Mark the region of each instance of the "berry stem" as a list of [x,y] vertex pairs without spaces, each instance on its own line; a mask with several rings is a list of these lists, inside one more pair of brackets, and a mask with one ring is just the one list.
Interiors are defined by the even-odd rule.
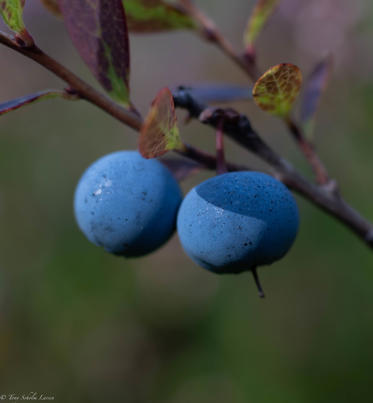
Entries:
[[265,298],[265,295],[259,279],[257,271],[257,269],[256,267],[251,270],[254,278],[255,283],[257,287],[260,299],[261,298]]
[[216,171],[218,175],[223,174],[228,172],[227,166],[225,158],[224,145],[224,139],[223,126],[224,122],[222,118],[218,125],[216,133]]

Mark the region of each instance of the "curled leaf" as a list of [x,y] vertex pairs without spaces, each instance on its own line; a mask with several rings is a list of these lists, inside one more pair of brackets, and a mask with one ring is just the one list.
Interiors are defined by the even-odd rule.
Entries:
[[326,88],[332,67],[332,57],[329,56],[316,65],[314,69],[311,73],[306,82],[301,105],[301,122],[307,133],[308,132],[312,131],[315,116],[321,97]]
[[41,0],[42,3],[45,7],[47,9],[52,13],[57,16],[61,16],[61,12],[60,8],[58,4],[58,0]]
[[224,84],[197,84],[189,86],[179,86],[176,90],[184,90],[188,92],[193,98],[198,100],[199,102],[207,104],[212,103],[226,103],[230,102],[247,100],[252,98],[251,89],[247,86],[243,86]]
[[161,156],[171,150],[179,150],[185,148],[181,140],[178,129],[174,103],[171,91],[167,88],[164,88],[158,93],[151,106],[150,110],[140,131],[139,146],[139,151],[144,158],[153,158]]
[[13,100],[7,101],[1,104],[0,105],[0,116],[12,111],[16,110],[22,107],[41,100],[55,98],[63,98],[72,100],[77,99],[76,96],[68,94],[66,91],[54,90],[45,90],[43,91],[37,92],[33,94],[27,95]]
[[25,4],[25,0],[0,0],[0,13],[3,19],[7,26],[17,34],[17,39],[21,40],[23,45],[29,46],[33,45],[33,40],[31,36],[26,29],[23,19],[23,9]]
[[196,26],[192,18],[185,13],[181,8],[161,0],[122,0],[125,8],[128,22],[128,27],[130,31],[139,33],[150,32],[156,32],[168,30],[183,29],[194,29]]
[[302,83],[302,75],[300,69],[293,64],[283,63],[275,66],[266,71],[256,82],[253,89],[253,94],[254,100],[259,107],[270,114],[285,118],[288,116],[292,108],[293,104],[299,93]]
[[67,29],[74,44],[81,56],[96,78],[113,99],[127,106],[130,104],[129,97],[129,45],[126,18],[123,5],[121,0],[58,0]]
[[251,47],[255,41],[262,29],[266,22],[273,12],[279,1],[280,0],[258,0],[256,5],[251,15],[245,30],[244,37],[244,43],[246,47]]

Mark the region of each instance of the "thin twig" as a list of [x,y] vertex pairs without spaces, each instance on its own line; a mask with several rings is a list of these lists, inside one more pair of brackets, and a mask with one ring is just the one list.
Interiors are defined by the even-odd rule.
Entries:
[[260,74],[257,68],[256,64],[252,58],[246,56],[245,54],[241,55],[236,52],[232,44],[227,39],[218,29],[215,23],[208,17],[196,6],[192,0],[180,0],[179,3],[184,10],[186,12],[192,17],[201,28],[199,33],[204,39],[218,47],[246,73],[254,82],[259,78]]
[[136,112],[126,109],[114,102],[109,98],[96,90],[54,59],[46,54],[35,45],[30,47],[22,47],[7,34],[0,32],[0,43],[33,60],[48,70],[52,72],[68,84],[81,98],[85,99],[108,113],[128,126],[138,131],[140,129],[142,122],[140,117]]
[[[246,52],[242,55],[235,51],[233,46],[223,34],[217,29],[216,24],[197,7],[192,0],[179,0],[182,6],[195,20],[202,28],[200,31],[201,36],[214,44],[242,70],[246,73],[251,81],[255,83],[262,75],[257,65],[256,53],[254,48],[246,49]],[[316,179],[319,184],[325,184],[329,182],[330,178],[324,165],[318,156],[312,144],[305,137],[301,129],[290,117],[286,122],[290,132],[304,156],[310,165],[316,176]]]
[[316,179],[319,184],[324,185],[330,182],[330,179],[327,170],[315,151],[313,145],[306,139],[299,126],[290,118],[285,120],[290,132],[301,150],[311,166],[316,176]]

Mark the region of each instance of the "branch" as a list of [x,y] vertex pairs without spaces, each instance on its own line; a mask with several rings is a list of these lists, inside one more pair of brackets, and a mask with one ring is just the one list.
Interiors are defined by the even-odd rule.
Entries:
[[223,129],[226,135],[239,144],[259,157],[270,165],[275,170],[272,174],[292,189],[335,218],[347,226],[371,248],[373,249],[373,225],[364,218],[344,201],[336,190],[335,186],[318,186],[311,183],[296,171],[294,167],[280,156],[264,142],[254,130],[246,116],[240,114],[231,109],[218,109],[208,108],[196,100],[183,88],[174,93],[175,106],[187,110],[191,116],[217,129],[224,115],[224,122]]
[[[223,130],[226,134],[245,148],[256,154],[270,165],[274,170],[273,175],[283,182],[288,186],[346,225],[364,241],[369,247],[373,248],[373,226],[342,200],[336,192],[328,186],[317,186],[310,183],[293,168],[288,162],[278,155],[264,142],[260,138],[252,128],[247,118],[232,110],[210,110],[195,100],[186,90],[182,89],[174,94],[175,103],[177,107],[187,109],[192,117],[198,118],[205,110],[204,123],[217,128],[223,112],[224,116]],[[81,98],[90,102],[105,111],[118,120],[137,131],[141,128],[142,119],[136,112],[125,109],[86,83],[69,70],[35,46],[29,47],[21,47],[7,35],[0,32],[0,43],[33,60],[59,77],[69,85],[73,93],[77,93]],[[194,160],[209,169],[216,170],[216,157],[198,149],[187,145],[185,151],[178,153],[184,156]],[[227,162],[228,170],[247,170],[248,167]]]

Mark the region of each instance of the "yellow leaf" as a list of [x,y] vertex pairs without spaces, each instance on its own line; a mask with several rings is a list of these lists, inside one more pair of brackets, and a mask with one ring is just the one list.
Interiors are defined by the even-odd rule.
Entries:
[[253,96],[254,100],[259,107],[270,114],[285,118],[289,115],[295,100],[299,94],[302,83],[302,75],[300,69],[293,64],[283,63],[275,66],[266,71],[257,81],[253,89]]

